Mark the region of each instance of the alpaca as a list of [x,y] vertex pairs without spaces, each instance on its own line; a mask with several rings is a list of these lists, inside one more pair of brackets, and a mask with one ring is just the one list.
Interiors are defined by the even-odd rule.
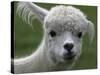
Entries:
[[37,19],[43,24],[44,34],[43,39],[40,45],[34,53],[33,53],[29,56],[22,58],[18,59],[14,59],[14,73],[24,73],[41,72],[56,71],[67,70],[71,69],[80,56],[81,54],[82,42],[82,38],[86,32],[87,33],[88,33],[90,41],[90,43],[93,39],[94,33],[94,26],[92,22],[88,20],[85,14],[80,10],[79,9],[72,6],[59,5],[54,7],[49,10],[47,10],[36,5],[36,4],[29,2],[19,2],[17,8],[17,14],[27,23],[31,25],[32,24],[32,20]]

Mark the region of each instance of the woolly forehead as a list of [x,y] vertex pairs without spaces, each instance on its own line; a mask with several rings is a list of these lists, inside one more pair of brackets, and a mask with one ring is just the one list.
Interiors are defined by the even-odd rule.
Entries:
[[53,8],[52,8],[49,12],[44,21],[44,22],[46,29],[52,30],[56,30],[61,32],[62,31],[66,30],[67,31],[76,32],[83,31],[81,32],[86,32],[87,24],[88,26],[87,22],[86,17],[80,10],[75,8],[71,6],[57,6]]

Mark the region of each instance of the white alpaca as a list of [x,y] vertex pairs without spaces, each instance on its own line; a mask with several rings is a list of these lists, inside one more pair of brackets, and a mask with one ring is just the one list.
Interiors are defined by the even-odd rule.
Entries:
[[14,73],[21,73],[38,72],[54,71],[65,70],[70,69],[73,64],[79,57],[81,53],[82,39],[83,36],[87,31],[88,35],[89,33],[90,41],[92,41],[94,33],[94,28],[92,22],[88,20],[84,14],[78,9],[74,7],[70,6],[67,6],[61,5],[51,8],[51,10],[49,11],[38,6],[32,3],[24,2],[20,2],[19,4],[18,2],[17,12],[23,19],[26,22],[30,24],[34,18],[36,18],[41,21],[42,25],[43,23],[44,32],[44,36],[42,41],[40,45],[36,51],[29,56],[24,58],[14,60]]

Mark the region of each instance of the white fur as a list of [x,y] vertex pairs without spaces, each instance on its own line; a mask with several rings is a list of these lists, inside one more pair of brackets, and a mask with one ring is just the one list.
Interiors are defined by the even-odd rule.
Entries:
[[[94,32],[94,28],[92,22],[88,21],[86,17],[80,10],[76,8],[71,6],[67,6],[61,5],[51,8],[51,10],[49,11],[38,6],[34,4],[26,2],[22,2],[18,3],[17,13],[26,21],[24,22],[26,22],[30,24],[30,20],[32,20],[31,18],[37,17],[35,18],[37,18],[42,22],[44,30],[44,36],[42,41],[38,49],[33,53],[29,56],[24,58],[14,60],[14,72],[16,73],[20,73],[37,72],[55,71],[62,70],[66,70],[71,68],[71,67],[79,57],[81,53],[82,39],[83,38],[78,38],[77,35],[80,32],[84,33],[81,35],[83,36],[86,32],[88,33],[91,40],[92,42]],[[64,45],[67,43],[71,43],[75,46],[72,48],[72,52],[73,52],[75,56],[74,59],[70,60],[64,60],[63,58],[64,53],[68,54],[68,51],[64,49]],[[52,30],[56,32],[56,36],[55,37],[51,37],[49,33],[50,33],[51,29]]]

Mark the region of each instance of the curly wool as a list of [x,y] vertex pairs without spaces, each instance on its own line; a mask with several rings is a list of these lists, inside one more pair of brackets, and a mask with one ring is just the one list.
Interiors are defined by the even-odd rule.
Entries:
[[67,30],[67,31],[76,32],[76,33],[80,31],[83,32],[87,32],[83,30],[87,30],[86,29],[88,25],[87,22],[86,15],[82,13],[79,9],[75,8],[76,7],[69,6],[59,5],[61,6],[57,6],[53,8],[51,8],[50,12],[48,14],[45,19],[45,24],[47,28],[51,27],[52,26],[55,28],[53,29],[57,28],[57,30],[61,30],[62,28],[62,31]]

